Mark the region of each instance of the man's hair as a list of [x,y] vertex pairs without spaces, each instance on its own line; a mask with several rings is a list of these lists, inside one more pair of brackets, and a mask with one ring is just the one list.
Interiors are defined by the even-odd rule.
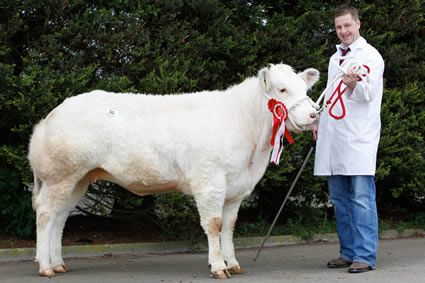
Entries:
[[337,17],[342,16],[350,13],[354,21],[359,19],[359,17],[357,9],[350,5],[346,4],[339,6],[334,10],[334,19]]

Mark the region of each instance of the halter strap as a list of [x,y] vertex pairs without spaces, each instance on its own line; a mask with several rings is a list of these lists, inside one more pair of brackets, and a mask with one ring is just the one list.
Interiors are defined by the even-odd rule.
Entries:
[[[301,131],[302,131],[306,128],[304,126],[302,127],[298,126],[295,122],[291,114],[290,113],[291,110],[298,106],[305,100],[307,100],[310,104],[313,107],[317,110],[319,110],[320,107],[319,104],[315,103],[310,97],[306,96],[300,99],[299,99],[291,105],[290,106],[286,105],[286,107],[288,111],[288,118],[296,130]],[[263,91],[262,92],[262,93],[265,97],[269,99],[269,100],[272,99],[268,94]]]

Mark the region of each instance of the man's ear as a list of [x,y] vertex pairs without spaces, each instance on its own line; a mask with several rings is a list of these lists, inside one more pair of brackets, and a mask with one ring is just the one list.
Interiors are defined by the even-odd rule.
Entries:
[[298,74],[306,83],[308,87],[309,88],[310,88],[319,80],[320,76],[320,72],[316,69],[312,68],[309,68]]
[[264,92],[268,92],[270,89],[270,71],[269,67],[264,67],[266,68],[261,69],[258,74],[259,83],[261,88]]

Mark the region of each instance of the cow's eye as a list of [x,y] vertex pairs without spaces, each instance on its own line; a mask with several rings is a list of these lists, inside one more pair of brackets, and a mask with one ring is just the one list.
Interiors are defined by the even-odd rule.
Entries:
[[279,90],[280,93],[285,93],[286,91],[286,89],[284,88],[280,89]]

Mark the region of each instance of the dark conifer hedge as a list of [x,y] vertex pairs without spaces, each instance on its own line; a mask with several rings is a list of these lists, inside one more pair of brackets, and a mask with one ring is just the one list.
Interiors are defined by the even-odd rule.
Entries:
[[[316,98],[325,87],[328,57],[334,52],[337,39],[333,24],[332,9],[345,1],[230,1],[208,0],[161,1],[25,0],[10,1],[0,0],[0,217],[10,233],[29,237],[34,231],[34,214],[31,208],[29,191],[24,188],[32,182],[32,175],[26,158],[28,141],[34,125],[67,97],[95,89],[123,92],[135,92],[157,94],[191,92],[208,89],[224,89],[256,74],[259,69],[270,63],[285,62],[300,71],[308,67],[316,67],[323,76],[310,95]],[[382,110],[382,136],[378,156],[377,184],[378,208],[381,215],[404,215],[425,210],[424,111],[425,54],[424,1],[414,0],[401,1],[389,0],[351,1],[359,10],[361,18],[361,34],[380,51],[385,61],[385,86]],[[296,144],[286,145],[280,167],[270,167],[255,191],[251,205],[265,218],[273,217],[289,186],[313,142],[310,132],[296,135]],[[326,185],[323,179],[312,176],[311,159],[292,196],[303,196],[304,202],[291,201],[288,205],[293,215],[307,215],[312,202],[327,202]],[[158,200],[137,200],[129,194],[115,193],[114,186],[110,186],[119,202],[114,206],[127,211],[140,211],[157,204]]]

